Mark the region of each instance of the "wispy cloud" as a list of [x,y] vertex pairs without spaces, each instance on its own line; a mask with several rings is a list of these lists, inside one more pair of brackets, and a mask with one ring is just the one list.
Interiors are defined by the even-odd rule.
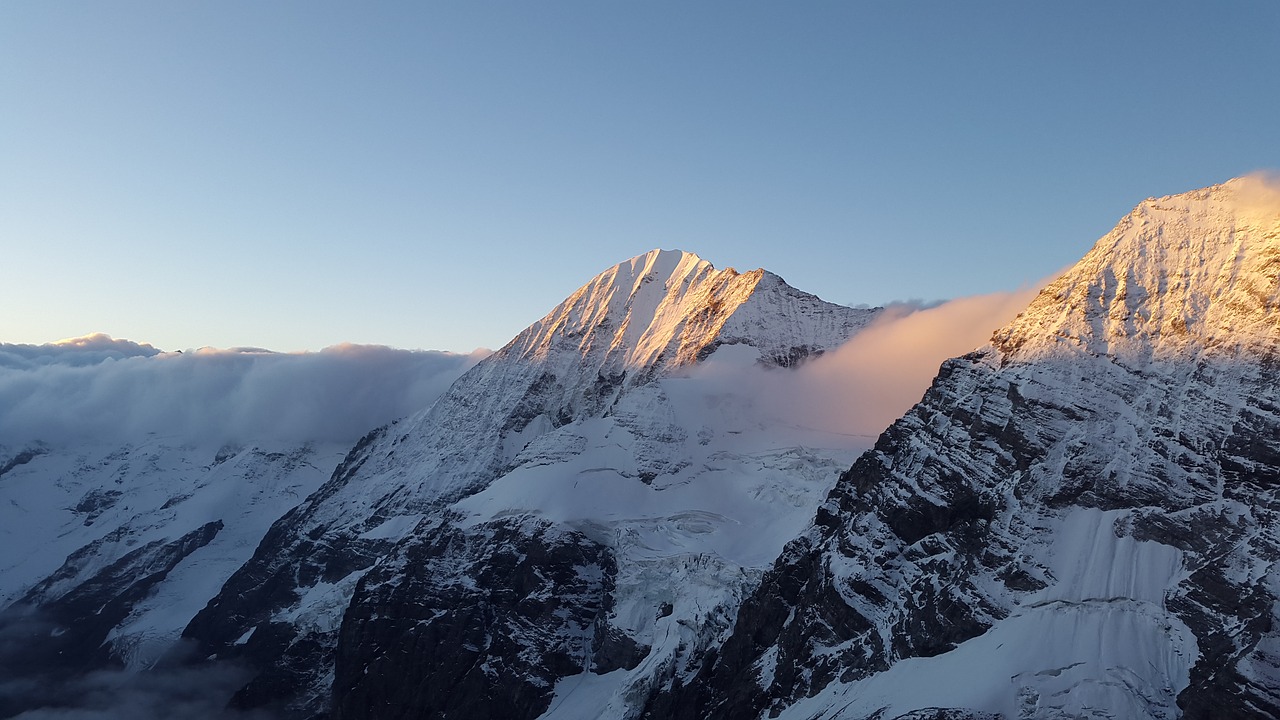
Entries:
[[797,378],[799,392],[793,395],[793,412],[811,412],[812,422],[820,422],[846,433],[876,436],[920,400],[944,360],[969,352],[987,342],[995,330],[1012,320],[1037,295],[1038,288],[960,298],[925,309],[913,304],[890,305],[878,321],[843,346],[805,367]]
[[869,447],[880,433],[921,399],[944,360],[966,353],[987,343],[993,332],[1022,312],[1044,283],[1033,288],[963,298],[930,305],[914,301],[890,305],[873,324],[842,346],[792,371],[716,364],[714,355],[701,374],[718,382],[751,389],[757,398],[756,407],[784,422],[843,435],[860,437],[862,447]]
[[370,345],[339,345],[314,353],[274,353],[257,349],[203,350],[184,353],[163,353],[150,346],[100,335],[45,345],[0,345],[0,443],[42,440],[47,442],[128,439],[153,431],[187,442],[354,441],[368,430],[428,406],[449,384],[484,355],[402,350]]
[[1247,216],[1253,216],[1262,221],[1275,222],[1280,215],[1280,172],[1268,171],[1259,171],[1243,177],[1235,182],[1235,199],[1238,211]]

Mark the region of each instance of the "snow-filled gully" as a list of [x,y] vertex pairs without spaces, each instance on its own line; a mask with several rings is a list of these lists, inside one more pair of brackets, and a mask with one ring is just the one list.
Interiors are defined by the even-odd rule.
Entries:
[[1057,520],[1048,545],[1036,553],[1058,581],[1030,597],[988,632],[936,657],[903,659],[886,671],[852,684],[838,684],[787,709],[782,718],[865,717],[885,708],[884,718],[928,707],[959,707],[998,713],[1012,719],[1051,717],[1177,718],[1176,695],[1187,686],[1191,666],[1198,653],[1192,631],[1164,607],[1165,594],[1182,578],[1182,552],[1163,544],[1117,536],[1113,528],[1124,512],[1077,508]]

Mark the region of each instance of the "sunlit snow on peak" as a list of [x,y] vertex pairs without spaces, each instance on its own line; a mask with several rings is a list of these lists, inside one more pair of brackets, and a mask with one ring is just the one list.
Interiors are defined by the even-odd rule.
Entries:
[[1098,242],[1079,263],[1048,286],[1018,319],[996,334],[999,349],[1025,359],[1080,353],[1109,355],[1132,364],[1204,350],[1220,353],[1264,352],[1280,341],[1280,191],[1273,177],[1253,175],[1208,188],[1144,201]]
[[603,364],[615,372],[650,367],[661,363],[688,364],[696,360],[698,353],[713,341],[722,324],[751,295],[763,271],[741,274],[734,270],[718,270],[698,256],[676,250],[655,250],[614,266],[599,274],[513,341],[504,351],[530,359],[546,360],[555,352],[571,349],[576,359],[600,354]]

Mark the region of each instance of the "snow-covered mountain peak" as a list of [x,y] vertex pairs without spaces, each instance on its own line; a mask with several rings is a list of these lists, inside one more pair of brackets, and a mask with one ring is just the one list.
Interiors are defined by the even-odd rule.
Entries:
[[[756,414],[749,387],[729,389],[685,369],[728,345],[718,359],[786,368],[848,341],[879,312],[838,306],[793,288],[766,271],[718,270],[694,254],[656,250],[608,268],[455,382],[428,410],[371,433],[354,448],[328,482],[278,522],[256,553],[186,629],[202,656],[248,657],[264,672],[238,696],[247,703],[277,702],[283,686],[295,708],[313,712],[333,700],[342,717],[368,693],[385,700],[387,693],[366,679],[398,678],[401,668],[364,663],[365,633],[393,615],[346,614],[350,608],[406,607],[437,614],[396,637],[472,623],[452,608],[490,610],[493,598],[567,598],[566,604],[519,601],[518,615],[537,605],[538,616],[477,625],[487,637],[505,637],[573,659],[538,667],[541,650],[520,650],[520,667],[464,661],[449,653],[478,653],[487,640],[422,644],[439,668],[476,667],[466,675],[482,697],[471,717],[527,717],[537,702],[523,702],[518,713],[501,705],[508,689],[526,685],[539,702],[551,702],[556,679],[582,674],[583,647],[597,670],[634,669],[635,675],[613,675],[609,691],[621,698],[643,695],[687,650],[725,630],[725,614],[786,541],[803,526],[852,455],[849,439],[778,423],[766,410]],[[528,560],[549,589],[486,590],[522,578]],[[455,680],[411,714],[427,716],[426,704],[470,702]],[[674,578],[702,589],[686,596],[654,584]],[[476,588],[480,596],[453,597],[462,588]],[[436,671],[414,665],[419,679]],[[774,428],[787,434],[760,441]]]
[[839,344],[874,317],[875,310],[857,310],[831,304],[790,287],[779,277],[762,269],[743,272],[730,268],[719,270],[695,254],[674,250],[654,250],[604,270],[498,352],[499,356],[567,370],[571,365],[593,382],[597,374],[642,380],[665,369],[691,365],[723,344],[742,344],[757,348],[764,363],[786,365]]
[[895,422],[837,483],[807,531],[789,544],[738,613],[732,633],[698,670],[650,702],[647,717],[677,717],[687,707],[701,718],[1150,718],[1280,717],[1280,632],[1276,631],[1280,434],[1280,403],[1274,375],[1280,351],[1280,194],[1262,178],[1244,178],[1203,190],[1144,201],[980,351],[946,361],[922,401]]
[[[829,303],[787,285],[780,277],[759,269],[744,274],[730,268],[718,270],[694,254],[656,249],[603,271],[457,381],[435,405],[408,419],[399,429],[412,454],[432,464],[447,456],[459,461],[448,476],[404,463],[404,449],[388,467],[414,467],[417,478],[431,478],[431,490],[411,494],[418,501],[453,495],[482,484],[539,435],[578,419],[602,416],[627,390],[642,386],[708,356],[723,344],[752,347],[761,363],[786,367],[840,345],[875,318],[878,309],[855,309]],[[484,446],[497,454],[482,458],[471,448]],[[458,443],[462,435],[475,438],[473,443]]]
[[1267,354],[1280,338],[1280,188],[1261,176],[1249,176],[1201,190],[1143,201],[1098,243],[1079,263],[1043,290],[1025,312],[992,338],[998,348],[1023,360],[1076,354],[1109,355],[1132,364],[1207,351],[1222,355]]
[[613,372],[646,368],[668,361],[680,366],[695,361],[699,351],[713,340],[726,319],[751,295],[764,271],[758,270],[743,274],[732,269],[716,270],[711,264],[688,252],[655,250],[608,268],[576,291],[553,310],[514,339],[503,351],[517,358],[545,361],[558,351],[571,348],[578,359],[596,355]]

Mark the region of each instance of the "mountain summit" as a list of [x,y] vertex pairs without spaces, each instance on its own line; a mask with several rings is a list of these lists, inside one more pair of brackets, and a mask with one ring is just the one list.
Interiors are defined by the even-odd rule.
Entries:
[[576,372],[612,375],[627,372],[648,375],[663,368],[691,365],[724,344],[745,344],[759,349],[762,362],[785,366],[840,343],[865,324],[874,312],[836,306],[788,286],[781,278],[760,268],[743,274],[731,268],[718,270],[697,255],[676,250],[655,250],[609,268],[585,284],[543,318],[515,337],[501,352],[517,360],[574,366]]
[[994,336],[994,342],[1009,358],[1028,359],[1076,353],[1111,356],[1129,364],[1199,352],[1267,354],[1280,345],[1280,297],[1276,282],[1280,267],[1280,189],[1262,177],[1252,176],[1184,194],[1147,200],[1134,209],[1074,267],[1044,289],[1019,318]]

